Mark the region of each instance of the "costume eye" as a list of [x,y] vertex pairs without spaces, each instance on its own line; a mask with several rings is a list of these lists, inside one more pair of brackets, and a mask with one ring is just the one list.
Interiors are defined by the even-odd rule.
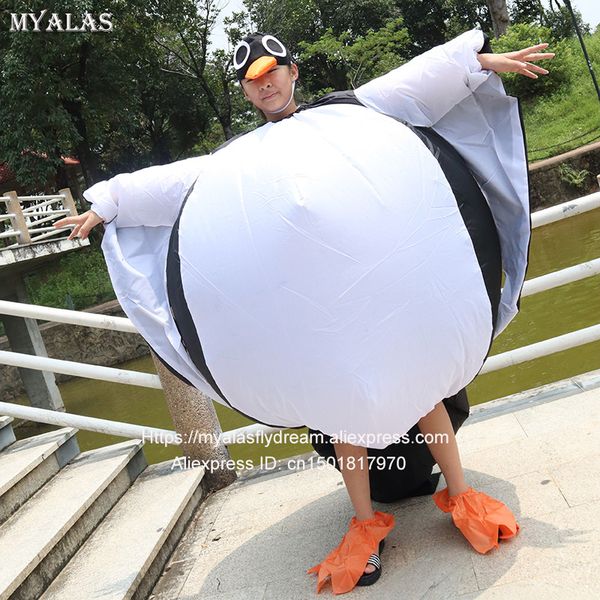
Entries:
[[244,67],[250,55],[251,50],[249,45],[246,41],[242,40],[236,47],[234,52],[233,59],[234,69],[238,70]]
[[284,46],[278,39],[271,35],[265,35],[262,39],[262,43],[265,49],[271,54],[275,56],[284,57],[286,56],[286,50]]

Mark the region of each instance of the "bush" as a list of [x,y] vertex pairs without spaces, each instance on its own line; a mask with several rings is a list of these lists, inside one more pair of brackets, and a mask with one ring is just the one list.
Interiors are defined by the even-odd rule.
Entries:
[[109,277],[102,253],[99,248],[89,247],[86,249],[76,250],[60,259],[48,267],[29,276],[27,280],[27,288],[31,303],[41,305],[80,310],[114,298],[115,296]]
[[562,163],[559,167],[559,176],[562,181],[577,188],[584,188],[587,180],[591,174],[587,169],[577,170],[567,163]]
[[536,80],[515,73],[501,74],[506,89],[509,94],[525,99],[532,96],[548,95],[569,84],[575,67],[573,53],[567,40],[558,40],[552,37],[552,33],[549,28],[532,24],[516,24],[509,27],[506,34],[491,42],[494,52],[499,53],[510,52],[543,42],[551,43],[547,51],[555,52],[556,56],[550,61],[538,63],[551,71],[548,75],[540,77]]

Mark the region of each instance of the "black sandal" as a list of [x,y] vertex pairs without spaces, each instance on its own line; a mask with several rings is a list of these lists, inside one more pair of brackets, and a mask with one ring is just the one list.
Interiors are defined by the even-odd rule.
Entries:
[[[374,572],[368,573],[364,573],[357,582],[356,586],[368,586],[373,584],[380,578],[381,574],[382,567],[380,558],[378,554],[373,553],[368,559],[367,564],[372,564],[375,568]],[[385,544],[385,540],[381,540],[379,544],[379,554],[383,551]]]

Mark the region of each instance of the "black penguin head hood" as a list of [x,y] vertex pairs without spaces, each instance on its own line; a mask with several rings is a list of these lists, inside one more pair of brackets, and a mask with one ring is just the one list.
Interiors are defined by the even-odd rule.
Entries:
[[258,33],[254,33],[243,38],[236,47],[233,54],[233,63],[238,80],[247,79],[255,79],[259,77],[276,65],[290,65],[292,62],[290,53],[283,43],[274,36],[269,34]]

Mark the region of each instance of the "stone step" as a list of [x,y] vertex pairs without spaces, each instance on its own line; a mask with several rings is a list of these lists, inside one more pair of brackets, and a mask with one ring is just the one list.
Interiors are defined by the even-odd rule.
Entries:
[[0,527],[0,555],[2,562],[0,573],[0,600],[5,600],[10,596],[11,600],[38,598],[47,586],[49,581],[53,580],[93,530],[116,503],[146,466],[141,440],[128,440],[121,443],[82,453],[67,465],[35,494]]
[[72,600],[76,598],[111,600],[130,598],[146,598],[159,577],[173,549],[197,505],[204,495],[203,488],[200,484],[204,473],[203,469],[172,469],[172,460],[148,467],[102,522],[42,596],[42,600]]
[[76,429],[68,427],[14,442],[7,448],[0,452],[0,525],[7,519],[62,468],[80,452],[75,435]]
[[16,440],[12,426],[13,417],[5,416],[0,416],[0,450],[4,449],[11,444]]

